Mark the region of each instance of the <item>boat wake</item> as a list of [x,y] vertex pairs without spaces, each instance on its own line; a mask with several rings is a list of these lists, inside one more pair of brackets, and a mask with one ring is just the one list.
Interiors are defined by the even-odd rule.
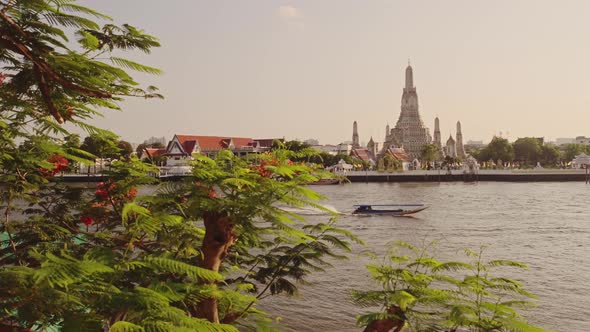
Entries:
[[[295,213],[301,215],[330,215],[330,213],[321,209],[313,207],[307,206],[305,207],[281,207],[281,209],[287,212]],[[342,214],[341,212],[337,211],[337,210],[334,206],[326,205],[321,205],[325,208],[337,214]]]

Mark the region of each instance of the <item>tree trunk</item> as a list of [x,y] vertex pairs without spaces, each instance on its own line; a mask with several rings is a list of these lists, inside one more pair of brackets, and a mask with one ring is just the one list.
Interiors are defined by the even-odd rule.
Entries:
[[395,306],[392,306],[388,309],[387,314],[394,315],[398,318],[387,318],[376,320],[372,322],[365,328],[363,332],[388,332],[395,328],[393,332],[399,332],[404,327],[405,323],[405,316],[403,311],[399,307]]
[[[201,249],[203,256],[200,266],[213,271],[218,272],[223,260],[227,255],[230,248],[236,241],[236,236],[233,231],[234,225],[227,216],[216,212],[208,212],[203,215],[205,230],[205,235]],[[219,318],[217,304],[217,299],[212,297],[201,301],[198,306],[196,316],[204,318],[214,323],[219,323]],[[214,282],[210,282],[212,285]]]

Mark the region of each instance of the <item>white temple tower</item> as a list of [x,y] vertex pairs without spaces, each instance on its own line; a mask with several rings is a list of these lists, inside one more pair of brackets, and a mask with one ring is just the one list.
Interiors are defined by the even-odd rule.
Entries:
[[456,142],[456,147],[457,157],[464,159],[466,155],[465,153],[461,129],[461,124],[459,120],[457,123]]
[[449,135],[449,139],[447,140],[445,149],[446,155],[451,157],[456,159],[457,155],[456,143],[455,141],[452,137],[452,135]]
[[437,156],[439,160],[444,159],[445,155],[444,150],[442,145],[441,136],[440,130],[439,119],[438,117],[435,118],[435,122],[434,137],[433,142],[438,148],[438,156]]

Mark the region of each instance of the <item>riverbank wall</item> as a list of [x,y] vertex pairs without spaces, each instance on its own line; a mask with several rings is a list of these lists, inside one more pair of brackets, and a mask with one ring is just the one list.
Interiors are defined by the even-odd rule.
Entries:
[[382,172],[370,171],[368,172],[356,171],[340,174],[352,182],[451,182],[455,181],[462,182],[483,182],[487,181],[504,182],[560,182],[577,181],[588,182],[589,176],[585,170],[482,170],[473,174],[469,174],[459,170],[449,171],[444,170],[424,171],[417,171],[389,172]]
[[[445,170],[438,171],[438,170],[425,171],[421,170],[412,171],[390,172],[368,171],[353,171],[337,174],[346,178],[351,182],[460,182],[475,182],[479,181],[483,182],[487,181],[504,182],[560,182],[577,181],[588,182],[590,178],[585,170],[576,170],[567,169],[563,170],[481,170],[474,174],[468,174],[458,170],[449,171]],[[98,174],[70,174],[59,177],[63,182],[82,183],[92,183],[101,182],[107,180],[105,176]],[[184,175],[166,175],[158,178],[163,181],[176,181],[186,176]]]

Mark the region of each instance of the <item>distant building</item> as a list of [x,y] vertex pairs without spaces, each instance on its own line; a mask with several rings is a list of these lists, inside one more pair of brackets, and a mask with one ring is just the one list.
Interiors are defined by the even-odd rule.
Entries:
[[575,143],[577,144],[586,145],[590,145],[590,138],[583,136],[577,136],[575,139]]
[[285,141],[283,138],[279,139],[273,138],[269,138],[271,139],[254,139],[253,141],[257,143],[257,147],[259,148],[266,149],[271,149],[275,141],[283,142]]
[[590,167],[590,156],[587,155],[583,153],[580,155],[575,156],[574,160],[572,160],[572,168],[585,168]]
[[321,152],[325,152],[331,155],[337,155],[338,153],[338,146],[336,145],[312,145],[311,148]]
[[307,139],[303,142],[311,146],[314,146],[319,145],[319,140],[310,138],[311,139]]
[[470,140],[464,145],[467,146],[477,148],[482,148],[486,146],[487,145],[483,143],[483,140]]
[[576,142],[576,139],[574,138],[556,138],[555,143],[555,145],[561,145],[572,144]]
[[352,149],[352,145],[347,143],[341,143],[337,145],[337,150],[336,148],[337,154],[348,155],[349,155]]
[[458,158],[456,146],[456,142],[452,137],[452,135],[450,135],[446,143],[445,150],[446,157],[447,156],[454,158]]

